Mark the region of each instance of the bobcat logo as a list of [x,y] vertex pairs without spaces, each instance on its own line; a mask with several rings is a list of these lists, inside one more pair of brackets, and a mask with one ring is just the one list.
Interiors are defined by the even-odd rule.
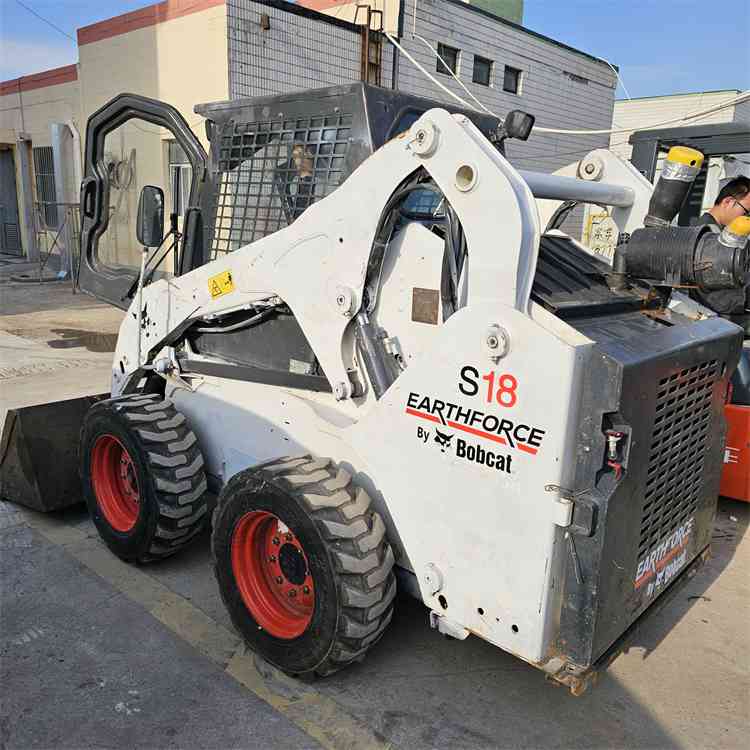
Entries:
[[435,442],[440,446],[441,452],[445,452],[448,447],[449,449],[453,435],[443,433],[436,429]]

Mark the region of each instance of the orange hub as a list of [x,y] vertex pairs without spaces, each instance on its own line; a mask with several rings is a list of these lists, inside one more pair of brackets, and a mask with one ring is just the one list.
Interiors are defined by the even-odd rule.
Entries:
[[102,435],[95,441],[91,458],[91,479],[98,506],[107,521],[117,532],[128,532],[134,527],[138,517],[140,505],[139,489],[134,462],[126,449],[118,439],[112,435]]
[[306,630],[312,618],[314,607],[314,587],[306,555],[295,535],[275,515],[265,511],[253,511],[241,516],[234,529],[231,544],[232,572],[243,601],[259,626],[276,638],[291,639],[299,636]]

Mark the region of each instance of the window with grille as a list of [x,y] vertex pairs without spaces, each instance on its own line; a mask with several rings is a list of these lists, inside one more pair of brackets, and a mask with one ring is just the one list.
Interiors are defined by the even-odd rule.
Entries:
[[504,69],[504,73],[503,90],[508,93],[519,94],[521,86],[522,71],[518,69],[506,65]]
[[473,75],[472,78],[473,82],[485,86],[489,86],[491,82],[491,78],[493,63],[493,61],[476,55],[474,57]]
[[436,68],[437,72],[447,75],[453,74],[457,74],[460,50],[441,43],[439,43],[437,48],[438,54],[441,59],[437,59],[437,64]]
[[169,150],[168,163],[171,199],[172,211],[182,218],[188,208],[192,178],[192,169],[183,148],[175,141],[170,141],[168,145]]
[[213,173],[213,237],[211,256],[232,251],[290,225],[313,203],[331,193],[342,182],[353,116],[339,111],[322,116],[281,118],[262,122],[238,122],[231,119],[223,125],[219,136],[218,162]]
[[39,216],[43,229],[56,229],[58,225],[58,218],[56,202],[56,188],[55,184],[53,151],[52,147],[33,147],[33,156],[35,180],[36,194],[39,205]]

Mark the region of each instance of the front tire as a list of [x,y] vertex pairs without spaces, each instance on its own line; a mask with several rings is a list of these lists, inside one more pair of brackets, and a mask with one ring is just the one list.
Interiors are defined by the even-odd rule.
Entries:
[[182,549],[204,529],[209,519],[207,489],[203,458],[194,435],[182,414],[177,411],[171,401],[157,394],[138,394],[98,402],[87,412],[81,434],[81,472],[84,496],[92,519],[103,540],[118,557],[129,562],[147,562],[171,556]]
[[220,591],[234,624],[250,647],[279,669],[295,675],[314,673],[322,677],[363,659],[367,651],[379,640],[391,619],[396,588],[393,553],[385,537],[385,526],[379,514],[370,509],[370,498],[364,490],[355,486],[348,471],[335,467],[330,460],[305,456],[293,458],[287,457],[241,472],[231,479],[222,492],[214,515],[212,541],[215,571]]

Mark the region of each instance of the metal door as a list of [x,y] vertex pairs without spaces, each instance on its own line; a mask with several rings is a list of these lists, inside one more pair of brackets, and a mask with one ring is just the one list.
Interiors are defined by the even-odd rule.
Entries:
[[[159,101],[132,94],[120,94],[88,118],[85,151],[85,176],[81,186],[81,216],[79,288],[124,310],[129,307],[139,274],[141,248],[136,244],[135,221],[140,191],[146,185],[168,187],[168,150],[170,142],[177,142],[184,152],[192,169],[192,179],[181,241],[182,257],[177,249],[172,263],[164,263],[160,271],[178,273],[191,267],[183,263],[186,251],[193,258],[195,245],[202,233],[201,196],[207,172],[207,155],[184,119],[174,107]],[[147,270],[146,279],[153,277],[154,268]],[[153,252],[149,260],[154,262],[158,252]],[[178,214],[178,207],[171,206],[172,212]]]
[[13,154],[10,149],[2,149],[0,153],[0,252],[21,256],[23,253],[21,245],[18,208]]

